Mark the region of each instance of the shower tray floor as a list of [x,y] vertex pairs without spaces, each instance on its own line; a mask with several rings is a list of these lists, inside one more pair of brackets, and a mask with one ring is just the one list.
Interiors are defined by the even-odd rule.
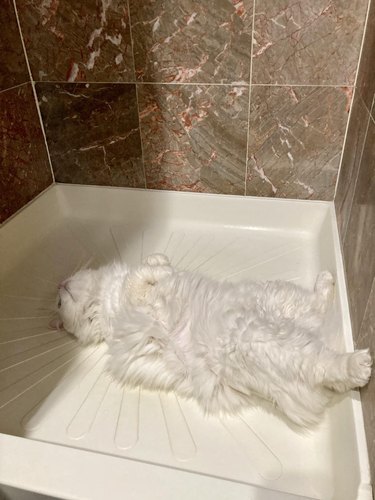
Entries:
[[[230,418],[204,417],[194,403],[169,394],[127,389],[118,385],[105,371],[106,352],[105,345],[82,347],[67,332],[50,329],[57,284],[81,266],[98,266],[117,259],[136,265],[149,253],[166,253],[176,268],[194,270],[222,280],[257,279],[284,279],[312,288],[318,271],[329,268],[337,279],[335,304],[329,321],[341,335],[331,341],[340,343],[343,349],[352,349],[344,284],[332,204],[323,202],[304,202],[76,186],[57,185],[51,188],[0,229],[0,432],[4,435],[27,438],[27,446],[64,445],[66,454],[74,449],[95,452],[97,463],[109,456],[124,473],[131,464],[136,464],[146,484],[150,476],[150,487],[154,488],[149,471],[156,466],[160,483],[167,468],[169,488],[158,486],[150,498],[185,498],[184,484],[199,477],[212,487],[207,491],[196,483],[197,491],[189,491],[186,498],[249,498],[273,500],[299,498],[328,499],[367,498],[367,466],[359,399],[356,392],[337,400],[317,429],[301,432],[268,406],[251,408],[241,416]],[[92,470],[93,477],[75,486],[43,479],[11,479],[3,477],[0,458],[0,481],[66,498],[104,498],[98,483],[101,474],[108,479],[111,471]],[[148,498],[138,479],[129,478],[109,484],[105,490],[109,498]],[[9,472],[11,464],[5,463],[4,470]],[[30,474],[37,463],[28,466]],[[62,467],[52,463],[48,467]]]

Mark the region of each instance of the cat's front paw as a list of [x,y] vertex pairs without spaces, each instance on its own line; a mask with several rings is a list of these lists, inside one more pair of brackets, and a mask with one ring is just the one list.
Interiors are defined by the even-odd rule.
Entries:
[[173,273],[171,266],[154,266],[147,264],[145,264],[136,269],[129,274],[125,282],[125,292],[130,302],[135,305],[142,305],[151,304],[155,299],[155,294],[161,281],[165,279]]
[[320,272],[317,277],[315,285],[315,290],[317,293],[321,293],[327,295],[333,294],[333,290],[335,284],[333,276],[329,271],[325,270],[325,271]]
[[157,253],[150,255],[144,259],[144,264],[152,266],[170,266],[170,262],[167,256],[163,254]]

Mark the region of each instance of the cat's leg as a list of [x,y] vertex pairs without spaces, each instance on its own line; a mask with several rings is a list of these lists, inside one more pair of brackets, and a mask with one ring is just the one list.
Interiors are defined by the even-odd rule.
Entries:
[[334,285],[334,281],[332,276],[327,270],[318,275],[314,291],[310,292],[292,283],[279,281],[265,283],[264,288],[257,298],[257,301],[265,313],[276,322],[282,318],[293,321],[298,326],[307,329],[310,331],[318,329],[322,325],[325,313],[333,297]]
[[323,271],[318,274],[314,288],[313,301],[314,308],[316,308],[320,313],[325,314],[329,306],[333,302],[334,292],[334,279],[332,275],[329,271]]
[[320,422],[327,405],[332,398],[332,393],[323,387],[319,388],[312,388],[306,385],[299,384],[297,388],[295,383],[294,386],[289,388],[285,387],[283,391],[278,392],[273,403],[293,422],[299,426],[304,427],[314,426]]
[[362,387],[368,383],[371,373],[372,360],[368,349],[360,350],[350,353],[338,353],[326,348],[321,351],[318,356],[316,361],[312,367],[312,372],[315,382],[338,392],[344,392],[358,387]]

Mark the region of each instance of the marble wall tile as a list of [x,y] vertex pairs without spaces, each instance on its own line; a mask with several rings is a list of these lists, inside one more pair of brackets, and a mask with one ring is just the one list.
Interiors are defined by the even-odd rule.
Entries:
[[375,123],[370,120],[362,156],[361,166],[359,172],[348,226],[343,248],[346,267],[347,280],[351,314],[352,324],[355,335],[358,335],[375,274],[375,260],[374,256],[375,238]]
[[147,187],[152,188],[237,194],[244,194],[247,122],[248,87],[234,86],[161,85],[139,84],[138,94]]
[[24,83],[29,80],[29,76],[27,68],[19,31],[12,0],[2,0],[0,7],[0,24],[1,28],[0,45],[0,90],[6,89]]
[[39,83],[36,87],[56,181],[72,183],[138,187],[144,187],[144,176],[135,84],[65,84]]
[[372,101],[375,91],[375,28],[375,2],[372,0],[370,4],[367,25],[358,73],[357,86],[368,109],[371,110]]
[[126,82],[134,80],[134,72],[127,2],[120,0],[87,0],[80,2],[73,0],[16,0],[23,35],[34,80],[63,81],[73,82],[80,81],[115,82]]
[[328,87],[298,87],[254,86],[251,93],[247,188],[246,194],[249,195],[309,199],[332,200],[333,198],[347,119],[347,112],[350,105],[350,94],[347,89]]
[[0,222],[2,222],[52,183],[52,177],[43,136],[32,91],[31,84],[27,84],[0,93],[0,140],[1,144],[0,169]]
[[252,0],[186,0],[179,2],[168,2],[164,0],[129,0],[130,7],[136,76],[139,81],[160,82],[213,82],[218,83],[249,82],[252,16]]
[[340,235],[344,241],[346,232],[353,200],[356,183],[361,162],[363,148],[370,116],[360,94],[356,92],[352,107],[351,116],[347,135],[345,143],[339,178],[335,199],[335,205]]
[[354,82],[367,6],[367,1],[359,0],[308,0],[297,2],[289,0],[264,0],[256,2],[254,34],[253,63],[253,83],[294,84],[315,84],[352,85]]

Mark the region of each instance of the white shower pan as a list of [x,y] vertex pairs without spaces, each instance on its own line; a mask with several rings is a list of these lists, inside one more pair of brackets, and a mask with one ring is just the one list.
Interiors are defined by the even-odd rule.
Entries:
[[122,388],[105,373],[105,346],[81,348],[65,331],[53,331],[49,325],[53,311],[57,283],[83,265],[97,266],[119,258],[134,264],[151,252],[165,252],[178,268],[195,270],[220,279],[284,279],[312,287],[317,273],[323,269],[332,270],[337,282],[335,303],[326,328],[327,338],[349,351],[353,348],[345,285],[333,203],[297,201],[66,185],[54,185],[0,228],[0,483],[61,498],[74,499],[250,500],[323,499],[350,500],[371,498],[369,470],[359,394],[355,392],[337,399],[318,428],[304,433],[295,428],[274,411],[264,408],[251,408],[239,418],[205,418],[193,402],[179,399],[175,395]]

